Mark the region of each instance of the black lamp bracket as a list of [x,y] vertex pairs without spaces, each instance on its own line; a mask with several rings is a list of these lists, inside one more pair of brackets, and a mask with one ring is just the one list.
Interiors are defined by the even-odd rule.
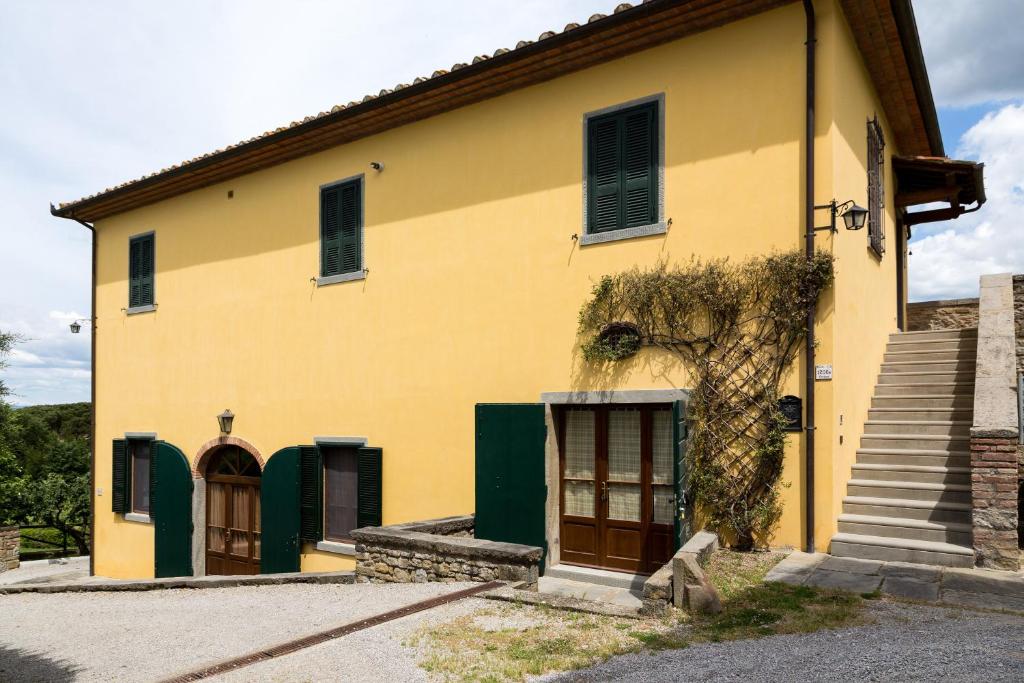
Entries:
[[848,200],[842,203],[838,203],[834,198],[828,204],[816,205],[812,208],[816,210],[830,210],[830,220],[829,225],[814,227],[813,232],[823,231],[827,230],[831,233],[837,233],[836,220],[837,216],[841,215],[854,206],[854,200]]

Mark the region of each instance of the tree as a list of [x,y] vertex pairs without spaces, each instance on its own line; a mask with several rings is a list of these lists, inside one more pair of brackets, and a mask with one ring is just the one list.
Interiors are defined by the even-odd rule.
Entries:
[[65,533],[73,539],[81,554],[88,554],[89,550],[87,536],[82,524],[89,516],[89,449],[83,440],[71,441],[55,440],[45,473],[35,478],[26,494],[28,513],[45,524]]

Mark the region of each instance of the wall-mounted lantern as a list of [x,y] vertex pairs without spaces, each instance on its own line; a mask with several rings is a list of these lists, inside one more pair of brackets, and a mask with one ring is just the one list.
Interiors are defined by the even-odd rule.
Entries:
[[82,327],[81,322],[90,322],[89,319],[78,319],[70,323],[69,327],[72,334],[79,334]]
[[865,227],[868,211],[851,200],[841,203],[833,200],[827,204],[813,206],[815,210],[829,209],[830,213],[830,223],[826,226],[813,227],[814,232],[827,230],[833,233],[838,232],[836,221],[837,216],[842,216],[845,228],[851,231],[859,230]]
[[220,428],[221,434],[231,434],[232,426],[234,416],[232,412],[227,408],[225,411],[217,416]]

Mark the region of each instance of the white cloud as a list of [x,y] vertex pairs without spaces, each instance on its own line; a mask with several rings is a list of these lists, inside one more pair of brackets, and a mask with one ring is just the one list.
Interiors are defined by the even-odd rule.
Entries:
[[1021,37],[1021,28],[1024,24],[1024,0],[917,0],[914,7],[936,103],[940,106],[966,106],[1024,98],[1024,41]]
[[1024,105],[1011,104],[987,115],[964,134],[956,153],[957,157],[981,160],[985,163],[985,181],[988,200],[981,210],[935,228],[922,227],[921,236],[911,243],[910,276],[911,300],[922,300],[977,296],[979,275],[1001,272],[1024,273]]

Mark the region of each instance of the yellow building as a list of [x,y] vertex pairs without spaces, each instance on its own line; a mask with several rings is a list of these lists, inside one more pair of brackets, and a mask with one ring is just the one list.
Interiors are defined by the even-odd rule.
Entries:
[[[816,394],[814,480],[807,486],[805,434],[790,435],[785,468],[784,514],[771,544],[826,549],[837,520],[887,337],[902,326],[907,232],[896,197],[895,158],[942,157],[943,150],[909,1],[814,1],[813,131],[808,146],[808,15],[802,3],[777,0],[650,1],[435,74],[54,209],[55,215],[86,223],[94,234],[94,572],[113,577],[352,568],[350,529],[474,512],[477,404],[540,404],[547,425],[544,536],[548,560],[648,572],[672,549],[673,482],[647,475],[615,481],[607,474],[608,441],[624,440],[656,469],[659,449],[671,448],[673,402],[685,396],[686,378],[637,361],[611,377],[595,373],[579,357],[576,314],[597,278],[632,266],[805,248],[810,206],[850,200],[873,211],[867,230],[816,233],[815,244],[836,255],[836,283],[818,306],[816,364],[831,367],[831,379],[810,383]],[[799,366],[783,389],[807,400],[806,365]],[[567,451],[585,461],[567,477],[559,474]],[[869,198],[871,145],[881,174]],[[618,514],[595,502],[609,484]],[[828,208],[810,211],[818,225],[829,223]],[[809,529],[806,491],[814,491]]]

